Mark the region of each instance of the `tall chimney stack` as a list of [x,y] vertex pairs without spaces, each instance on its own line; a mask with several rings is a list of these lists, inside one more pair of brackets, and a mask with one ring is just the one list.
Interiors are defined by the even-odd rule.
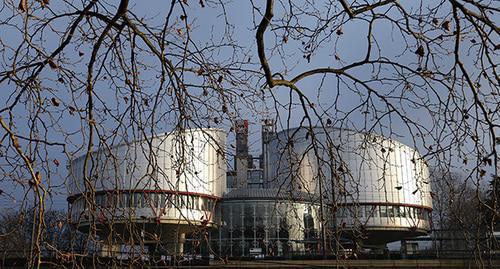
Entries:
[[248,157],[249,159],[248,148],[248,120],[240,120],[235,121],[236,143],[236,153],[234,163],[236,174],[236,180],[235,187],[238,188],[246,187],[247,185]]
[[262,170],[263,168],[264,182],[264,187],[267,188],[268,186],[269,178],[268,180],[269,172],[269,166],[267,163],[269,159],[269,149],[268,151],[269,143],[270,141],[275,134],[276,133],[275,124],[273,119],[263,119],[262,122],[261,141],[262,139],[262,153],[260,157],[260,166]]

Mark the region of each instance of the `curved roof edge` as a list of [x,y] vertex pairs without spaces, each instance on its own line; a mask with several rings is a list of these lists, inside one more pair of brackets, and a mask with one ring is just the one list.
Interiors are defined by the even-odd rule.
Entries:
[[319,199],[317,195],[311,194],[306,192],[296,191],[287,191],[283,189],[273,188],[264,189],[242,188],[238,188],[224,195],[222,199],[225,200],[276,200],[298,202],[306,202],[317,203]]
[[298,127],[293,127],[288,129],[284,129],[275,133],[271,138],[270,140],[273,140],[278,139],[279,135],[283,134],[288,133],[294,132],[295,130],[304,129],[306,130],[310,128],[314,130],[319,130],[323,131],[330,130],[330,131],[337,130],[341,132],[343,131],[346,132],[351,132],[359,134],[362,134],[374,137],[376,137],[398,143],[411,149],[412,149],[421,155],[419,151],[413,146],[411,146],[396,139],[379,134],[374,132],[362,131],[358,131],[354,129],[348,128],[344,128],[332,126],[323,127],[321,126],[300,126]]
[[[117,144],[111,145],[111,148],[116,148],[125,145],[129,145],[150,139],[165,137],[179,133],[179,131],[177,130],[173,130],[169,132],[161,132],[157,134],[151,135],[149,135],[143,138],[137,139],[127,142],[121,142]],[[224,133],[227,137],[227,134],[223,129],[219,128],[208,127],[206,128],[188,128],[183,131],[187,133],[191,132],[192,133],[200,131],[205,132],[209,131],[220,132]],[[86,156],[86,153],[84,153],[70,160],[73,162]],[[91,153],[97,153],[103,150],[103,148],[99,147],[92,150]]]

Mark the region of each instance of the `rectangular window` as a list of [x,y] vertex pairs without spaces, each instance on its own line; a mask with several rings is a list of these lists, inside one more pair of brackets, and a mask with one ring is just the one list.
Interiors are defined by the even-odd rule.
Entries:
[[379,212],[378,206],[374,205],[374,207],[373,205],[371,209],[372,211],[372,217],[377,217],[380,215],[378,214]]
[[393,206],[389,206],[387,207],[387,211],[388,217],[389,217],[393,218],[394,216],[394,208]]
[[142,207],[141,199],[142,197],[140,193],[134,193],[133,196],[133,207],[138,208]]
[[147,205],[145,197],[146,194],[144,193],[139,193],[140,204],[139,207],[146,207]]
[[142,193],[143,201],[142,199],[143,205],[143,207],[150,207],[151,203],[151,195],[153,194],[147,193]]
[[159,208],[159,196],[162,194],[158,193],[153,193],[153,207],[158,208]]
[[195,200],[195,204],[194,202],[195,208],[196,210],[200,210],[200,197],[196,196],[194,200]]
[[365,215],[367,218],[372,217],[372,207],[367,205],[368,206],[364,206],[365,211]]
[[166,206],[169,208],[173,208],[174,206],[173,207],[175,200],[174,202],[174,198],[175,196],[171,194],[168,194],[166,197]]
[[385,206],[380,206],[380,217],[388,217],[387,211],[387,207]]
[[167,204],[168,202],[168,207],[171,208],[175,208],[177,204],[178,200],[177,202],[177,196],[173,194],[170,194],[166,197],[168,197]]
[[124,193],[122,194],[123,198],[123,207],[126,208],[130,207],[130,201],[129,197],[130,197],[128,193]]
[[101,206],[104,207],[108,207],[109,205],[108,199],[109,200],[108,194],[102,194],[104,195],[100,195],[102,200],[101,201]]
[[207,198],[204,198],[200,197],[201,206],[201,210],[206,211],[208,206],[207,205]]
[[181,195],[179,195],[177,196],[178,200],[177,206],[181,208],[185,208],[186,206],[186,201],[185,196]]
[[101,195],[97,195],[96,194],[95,199],[96,206],[101,207],[102,205],[102,197]]
[[115,197],[116,203],[116,207],[118,208],[122,208],[123,202],[122,200],[123,198],[121,193],[116,193],[116,199]]
[[166,194],[162,193],[160,193],[159,196],[159,206],[160,208],[164,208],[165,206],[166,198]]
[[398,206],[396,206],[394,207],[395,217],[401,217],[401,209],[405,210],[404,209]]

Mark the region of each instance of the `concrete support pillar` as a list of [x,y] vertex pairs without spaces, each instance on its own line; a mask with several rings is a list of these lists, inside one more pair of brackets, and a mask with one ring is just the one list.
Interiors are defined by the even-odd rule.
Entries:
[[178,255],[182,255],[184,251],[184,245],[186,238],[185,239],[186,235],[185,233],[179,233],[178,236],[177,253]]
[[164,243],[166,250],[167,251],[169,255],[176,256],[182,255],[184,251],[184,244],[186,240],[186,235],[187,234],[174,231],[170,233],[169,232],[165,239]]

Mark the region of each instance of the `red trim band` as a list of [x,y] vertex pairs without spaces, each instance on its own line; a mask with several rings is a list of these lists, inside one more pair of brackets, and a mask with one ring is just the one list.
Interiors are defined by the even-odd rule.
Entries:
[[358,206],[367,205],[371,205],[378,206],[382,205],[391,206],[401,206],[408,207],[419,208],[431,211],[433,210],[433,208],[428,206],[419,205],[403,203],[382,202],[381,202],[362,202],[358,203],[343,203],[336,205],[340,207],[349,206],[353,206],[360,205]]
[[[194,196],[211,199],[214,200],[218,200],[222,197],[202,193],[185,191],[163,190],[135,190],[131,189],[133,190],[108,190],[96,191],[94,195],[98,195],[110,193],[118,193],[116,194],[125,193],[158,193],[173,194],[177,195]],[[84,195],[84,193],[80,193],[78,194],[72,195],[67,198],[67,201],[71,203],[72,202],[78,198]]]

